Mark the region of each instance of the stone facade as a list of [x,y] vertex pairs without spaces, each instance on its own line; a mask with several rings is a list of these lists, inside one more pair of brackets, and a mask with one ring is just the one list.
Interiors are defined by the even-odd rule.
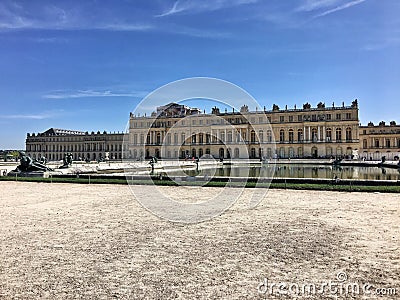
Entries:
[[209,155],[215,158],[251,158],[255,159],[284,158],[330,158],[334,157],[359,158],[380,160],[383,155],[389,160],[397,159],[400,154],[400,127],[393,121],[387,126],[383,121],[377,126],[371,123],[366,126],[360,126],[357,99],[349,106],[344,105],[327,107],[321,102],[314,108],[307,102],[302,108],[282,109],[274,104],[271,110],[260,110],[252,111],[245,105],[238,111],[222,112],[215,106],[210,113],[202,113],[199,109],[173,103],[158,107],[150,116],[136,116],[130,113],[129,134],[73,131],[53,128],[38,134],[27,134],[26,145],[26,153],[36,159],[44,156],[49,160],[61,160],[66,152],[72,152],[74,160],[88,159],[93,160],[104,159],[119,160],[123,157],[138,160],[154,157],[169,159],[201,157]]
[[366,126],[360,126],[360,156],[368,160],[380,160],[384,155],[389,160],[399,159],[397,158],[400,157],[400,127],[395,121],[391,121],[389,125],[382,121],[379,125],[375,125],[371,122]]
[[34,134],[36,133],[27,134],[26,143],[26,153],[34,159],[38,159],[44,156],[50,161],[55,161],[62,160],[65,153],[69,152],[72,153],[74,160],[83,160],[87,159],[92,160],[106,159],[107,158],[111,160],[122,159],[122,148],[124,133],[91,132],[91,133],[86,132],[52,128],[42,133]]
[[129,156],[135,158],[144,158],[152,156],[167,158],[200,157],[208,153],[216,158],[266,158],[341,157],[352,157],[359,148],[359,131],[358,104],[356,99],[351,106],[327,107],[321,102],[313,109],[309,103],[304,104],[302,109],[281,109],[275,104],[272,110],[251,111],[244,105],[239,112],[220,112],[216,106],[210,114],[202,114],[198,109],[185,114],[179,113],[179,105],[172,103],[163,107],[165,111],[159,109],[149,117],[130,115],[129,142]]

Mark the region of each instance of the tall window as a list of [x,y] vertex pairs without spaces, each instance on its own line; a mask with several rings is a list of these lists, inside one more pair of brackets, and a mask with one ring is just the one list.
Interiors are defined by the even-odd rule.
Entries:
[[281,129],[280,132],[280,142],[284,142],[285,140],[285,134],[283,129]]
[[327,128],[326,133],[326,139],[328,142],[332,140],[332,130],[331,128]]
[[351,141],[352,139],[352,131],[350,127],[347,127],[346,130],[346,141]]
[[251,143],[255,143],[256,139],[255,131],[253,129],[251,132]]
[[342,140],[342,130],[339,128],[337,128],[336,131],[336,141],[339,142]]
[[227,136],[227,142],[231,143],[232,141],[232,131],[228,131]]
[[312,140],[313,142],[317,142],[318,139],[317,128],[312,128]]
[[363,147],[365,150],[368,146],[367,140],[365,138],[363,141]]
[[199,133],[199,143],[202,144],[204,143],[204,140],[203,133]]
[[185,138],[186,140],[185,136],[185,133],[182,133],[181,136],[181,144],[185,144]]
[[293,129],[290,129],[289,132],[289,142],[292,143],[293,143],[294,139],[294,133]]
[[267,142],[272,142],[272,132],[273,131],[269,130],[267,132]]
[[263,130],[259,130],[259,139],[262,144],[264,141]]
[[298,135],[298,141],[301,142],[304,140],[303,131],[303,129],[298,129],[297,133]]

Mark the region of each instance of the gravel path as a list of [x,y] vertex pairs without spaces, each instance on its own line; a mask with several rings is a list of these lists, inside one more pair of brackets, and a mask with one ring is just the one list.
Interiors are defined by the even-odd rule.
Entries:
[[[252,210],[245,209],[240,204],[251,196],[252,190],[246,189],[236,205],[222,215],[210,221],[192,225],[178,225],[159,219],[140,206],[131,193],[128,186],[33,183],[23,182],[0,182],[0,299],[129,299],[291,299],[291,297],[258,293],[259,284],[267,278],[269,283],[320,284],[335,279],[339,271],[347,274],[347,283],[369,283],[373,288],[367,299],[400,299],[400,216],[399,212],[400,194],[381,194],[278,190],[270,190],[267,196],[257,208]],[[189,194],[193,198],[216,194],[220,188],[156,187],[183,199]],[[375,288],[395,288],[398,295],[382,297],[375,295]],[[322,294],[308,295],[307,299],[331,299],[332,293],[327,291]],[[136,186],[137,190],[155,188],[150,186]],[[362,295],[356,295],[353,299],[361,299]]]

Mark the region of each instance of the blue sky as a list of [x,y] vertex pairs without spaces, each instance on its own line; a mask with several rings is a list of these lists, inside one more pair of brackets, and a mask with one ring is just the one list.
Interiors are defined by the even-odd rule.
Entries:
[[357,97],[360,102],[360,118],[362,123],[395,120],[399,122],[400,76],[400,0],[291,0],[285,1],[277,0],[263,1],[251,0],[105,1],[12,1],[2,0],[0,7],[0,149],[23,148],[26,132],[40,132],[52,127],[90,131],[120,131],[125,128],[129,113],[146,94],[169,82],[188,77],[203,76],[220,78],[238,85],[248,91],[261,104],[271,108],[273,103],[291,107],[309,102],[314,106],[320,101],[350,104]]

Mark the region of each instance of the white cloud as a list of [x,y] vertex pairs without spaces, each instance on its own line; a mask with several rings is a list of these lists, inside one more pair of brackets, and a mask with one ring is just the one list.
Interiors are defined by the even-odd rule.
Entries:
[[76,91],[56,91],[43,95],[43,98],[50,99],[68,99],[79,98],[100,97],[144,97],[148,93],[143,91],[127,92],[115,92],[108,90],[99,91],[91,90],[80,90]]
[[168,16],[184,12],[191,13],[198,13],[208,11],[213,11],[225,8],[242,5],[255,3],[259,0],[205,0],[201,1],[195,0],[177,0],[171,8],[161,14],[157,15],[157,17],[161,17]]
[[0,119],[17,119],[24,120],[22,119],[35,120],[40,120],[54,118],[60,115],[63,111],[64,110],[57,110],[55,111],[47,111],[39,113],[29,114],[16,114],[4,115],[0,115]]
[[352,6],[360,4],[366,1],[367,0],[355,0],[338,6],[334,8],[327,10],[321,13],[316,15],[315,18],[316,18],[328,15],[332,13],[352,7]]
[[26,12],[21,6],[8,5],[0,3],[0,30],[44,29],[45,30],[94,30],[117,31],[145,31],[153,28],[151,25],[139,23],[140,22],[115,22],[100,18],[91,22],[87,21],[90,19],[79,14],[68,11],[56,6],[46,6],[41,8],[40,13],[35,14]]
[[311,11],[323,8],[325,8],[335,5],[343,1],[341,0],[306,0],[303,4],[296,9],[298,11]]

